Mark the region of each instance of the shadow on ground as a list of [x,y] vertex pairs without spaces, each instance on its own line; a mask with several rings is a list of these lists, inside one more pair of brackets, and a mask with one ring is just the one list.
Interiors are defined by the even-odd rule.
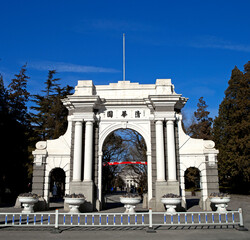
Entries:
[[187,210],[193,207],[194,206],[199,205],[199,203],[200,199],[198,198],[194,198],[190,199],[186,199],[186,202]]

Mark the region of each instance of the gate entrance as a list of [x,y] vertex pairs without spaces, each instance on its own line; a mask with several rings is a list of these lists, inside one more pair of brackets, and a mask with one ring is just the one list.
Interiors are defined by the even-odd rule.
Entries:
[[65,194],[65,172],[60,168],[56,168],[51,171],[50,180],[50,202],[58,202],[62,201]]
[[[49,177],[50,171],[54,168],[62,168],[65,173],[65,194],[82,193],[86,196],[85,211],[101,210],[103,200],[103,166],[105,146],[105,142],[114,131],[133,131],[138,134],[144,139],[146,148],[143,154],[145,165],[141,165],[146,169],[147,175],[148,207],[158,211],[165,211],[160,197],[168,193],[181,195],[183,207],[186,203],[185,184],[185,170],[190,167],[195,167],[200,170],[203,189],[201,199],[203,209],[210,209],[209,193],[218,191],[218,177],[216,156],[218,152],[215,148],[212,141],[200,139],[192,139],[183,132],[181,122],[182,118],[181,111],[188,99],[177,93],[170,79],[157,79],[155,84],[141,84],[128,81],[120,81],[106,85],[94,85],[92,80],[80,80],[75,88],[75,93],[62,100],[69,111],[68,120],[68,128],[65,134],[57,139],[38,142],[33,153],[34,159],[33,191],[44,197],[48,202]],[[122,162],[137,162],[137,159],[131,159],[129,154]],[[135,182],[127,182],[127,187],[135,186]],[[120,164],[114,165],[120,168],[125,165]],[[130,164],[124,166],[138,166]],[[106,190],[111,186],[105,186]],[[114,160],[113,163],[121,161]]]
[[[99,178],[102,179],[102,187],[99,199],[108,209],[108,205],[106,201],[108,198],[104,196],[112,197],[112,194],[118,195],[122,195],[126,193],[136,193],[142,195],[148,192],[147,163],[147,149],[146,144],[143,138],[137,131],[130,129],[119,129],[110,133],[105,140],[103,144],[102,151],[102,172],[99,172]],[[119,201],[119,198],[113,198],[117,201]]]

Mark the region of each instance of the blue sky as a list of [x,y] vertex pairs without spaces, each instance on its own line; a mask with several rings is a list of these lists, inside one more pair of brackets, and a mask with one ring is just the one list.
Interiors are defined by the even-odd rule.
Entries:
[[49,69],[56,69],[63,85],[69,84],[75,86],[79,79],[92,79],[96,85],[116,82],[122,79],[122,34],[126,33],[126,79],[135,82],[150,84],[155,83],[156,78],[171,78],[177,92],[189,98],[184,111],[189,115],[194,111],[199,97],[203,96],[208,105],[212,117],[216,115],[230,76],[235,65],[242,70],[245,63],[250,60],[250,33],[249,29],[250,17],[249,13],[250,5],[250,0],[226,1],[222,0],[198,1],[171,1],[167,0],[155,1],[138,0],[114,1],[87,1],[27,0],[17,1],[11,0],[5,1],[1,0],[0,5],[1,12],[0,17],[0,70],[7,85],[23,64],[27,62],[28,74],[30,78],[27,89],[33,94],[41,91]]

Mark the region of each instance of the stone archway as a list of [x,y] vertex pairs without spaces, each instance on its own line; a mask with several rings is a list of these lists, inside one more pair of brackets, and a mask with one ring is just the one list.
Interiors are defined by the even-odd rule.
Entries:
[[61,169],[58,171],[64,172],[65,177],[63,191],[64,194],[68,194],[69,192],[70,174],[70,166],[71,165],[67,164],[67,159],[59,158],[57,158],[53,157],[55,158],[51,158],[48,160],[48,164],[45,167],[44,185],[43,192],[44,192],[43,195],[49,207],[50,201],[50,197],[51,197],[50,193],[51,189],[51,175],[55,169]]
[[128,81],[120,81],[106,85],[94,85],[92,80],[80,80],[75,88],[75,93],[62,100],[69,111],[68,120],[69,122],[67,132],[57,139],[38,142],[34,152],[34,163],[33,190],[48,200],[49,176],[51,169],[58,167],[63,168],[66,174],[66,193],[82,193],[86,195],[89,211],[100,209],[101,197],[101,179],[102,145],[109,133],[118,129],[132,129],[141,134],[145,141],[147,146],[148,178],[148,206],[154,210],[163,211],[164,209],[161,198],[166,192],[181,195],[185,203],[185,192],[184,173],[186,168],[194,166],[200,170],[203,187],[202,201],[209,205],[208,193],[218,191],[217,163],[216,156],[218,152],[214,147],[214,142],[201,139],[192,139],[183,132],[181,125],[181,110],[188,99],[175,92],[175,88],[170,79],[157,79],[155,84],[141,84]]
[[49,189],[50,195],[50,202],[53,201],[61,201],[65,195],[65,185],[66,175],[63,169],[61,168],[55,168],[51,170],[50,175],[49,182],[50,184]]
[[201,199],[203,189],[202,188],[201,177],[201,173],[198,168],[192,167],[188,167],[190,168],[187,168],[184,174],[185,184],[186,205],[187,210],[188,209],[192,207],[192,206],[199,205],[200,197]]
[[[149,151],[151,148],[151,140],[150,138],[144,129],[137,125],[129,123],[129,124],[125,122],[115,123],[110,122],[108,126],[102,130],[99,134],[99,149],[101,149],[102,150],[105,139],[113,132],[120,129],[131,129],[137,132],[141,135],[145,142],[147,149],[147,172],[148,198],[148,202],[152,197],[152,164],[151,151]],[[101,204],[103,196],[102,195],[102,166],[103,152],[99,150],[98,155],[98,188],[97,186],[98,192],[98,197],[99,207],[97,208],[101,209]]]
[[204,209],[205,208],[204,203],[207,199],[208,197],[207,184],[206,165],[204,161],[203,163],[202,159],[200,162],[199,159],[193,158],[190,157],[189,161],[190,165],[186,165],[186,166],[182,164],[180,166],[180,177],[181,189],[181,193],[183,204],[186,208],[187,207],[187,203],[186,201],[187,195],[186,197],[185,180],[185,172],[190,168],[194,168],[198,170],[199,171],[200,189],[200,197],[199,195],[200,200],[199,203],[200,207]]
[[[112,133],[121,129],[130,129],[136,131],[143,139],[145,143],[147,151],[146,152],[147,158],[146,156],[147,166],[147,173],[148,199],[152,199],[152,166],[151,155],[150,151],[147,150],[152,148],[151,147],[151,143],[150,138],[147,138],[148,142],[147,143],[144,136],[146,136],[145,132],[137,126],[133,126],[133,124],[126,124],[125,128],[123,123],[119,123],[121,124],[111,124],[108,128],[103,130],[104,131],[100,133],[99,150],[100,148],[102,150],[105,143],[105,139],[107,139],[110,135]],[[103,167],[103,151],[99,151],[98,158],[98,197],[99,205],[98,209],[100,210],[102,205],[103,195],[102,187],[103,187],[102,181]]]

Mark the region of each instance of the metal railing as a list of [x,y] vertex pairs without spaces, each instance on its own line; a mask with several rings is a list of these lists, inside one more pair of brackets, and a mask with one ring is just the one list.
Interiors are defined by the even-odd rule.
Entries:
[[163,212],[161,213],[156,212],[152,213],[153,217],[153,225],[183,226],[190,225],[196,225],[194,226],[203,225],[235,225],[240,224],[240,215],[241,215],[239,211],[229,211],[224,213],[212,212],[188,212],[172,214],[168,214]]
[[137,212],[132,214],[122,213],[73,213],[75,214],[67,213],[61,213],[57,210],[51,213],[46,212],[25,214],[21,213],[0,213],[0,227],[14,227],[16,226],[23,227],[27,226],[32,227],[52,227],[56,229],[66,226],[96,227],[111,227],[120,226],[118,227],[127,226],[143,226],[152,229],[157,226],[188,226],[231,225],[238,225],[242,228],[244,227],[243,220],[242,210],[241,208],[236,211],[228,211],[224,213],[212,212],[178,212],[174,214],[169,214],[165,212],[152,212],[151,208],[148,212]]

